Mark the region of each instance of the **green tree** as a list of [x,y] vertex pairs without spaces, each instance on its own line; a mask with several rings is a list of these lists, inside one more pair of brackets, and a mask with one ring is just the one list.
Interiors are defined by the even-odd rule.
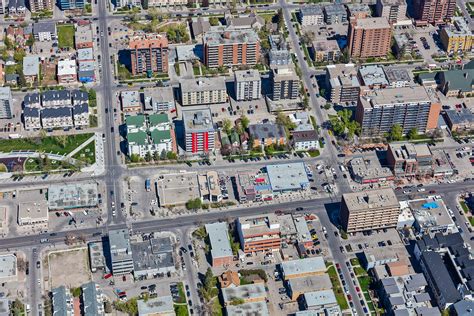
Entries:
[[177,158],[177,154],[174,152],[171,151],[167,152],[166,158],[169,160],[176,160]]
[[22,63],[23,61],[23,59],[26,55],[25,51],[22,49],[17,49],[14,53],[13,57],[16,62],[18,63]]
[[331,116],[330,119],[331,129],[334,133],[337,137],[338,136],[342,135],[345,131],[345,127],[342,121],[336,116]]
[[116,300],[113,304],[116,310],[126,313],[129,315],[133,316],[138,315],[138,311],[137,298],[132,298],[125,302],[117,301]]
[[137,154],[132,154],[130,157],[130,159],[132,163],[136,163],[140,161],[140,156]]
[[197,199],[192,199],[187,201],[185,205],[185,207],[189,210],[196,210],[202,208],[202,202],[200,198],[195,198]]
[[403,136],[403,130],[401,126],[397,124],[396,124],[392,126],[388,134],[388,137],[387,137],[389,141],[398,141],[402,140]]
[[210,267],[209,267],[206,272],[204,278],[203,287],[209,290],[210,290],[214,288],[216,286],[217,282],[216,278],[214,276],[212,271]]
[[242,298],[233,298],[232,300],[231,298],[230,305],[235,305],[233,306],[244,304],[245,302],[246,301]]
[[286,129],[291,130],[295,128],[296,128],[296,124],[293,122],[291,120],[288,115],[287,115],[282,112],[278,112],[276,118],[276,123],[281,125],[285,127]]
[[232,123],[229,119],[225,119],[221,122],[223,123],[223,128],[224,132],[228,135],[230,135],[232,131]]
[[166,160],[166,156],[167,156],[166,150],[163,149],[160,154],[160,160]]
[[219,25],[219,19],[216,17],[214,16],[209,18],[209,22],[211,26],[215,26]]
[[409,140],[413,140],[417,138],[418,136],[418,130],[417,128],[414,128],[410,129],[407,135],[407,136]]
[[82,293],[82,289],[79,287],[75,287],[77,288],[72,288],[71,291],[72,296],[75,297],[80,297]]
[[30,36],[26,42],[26,45],[30,47],[32,47],[34,45],[35,41],[35,40],[34,36]]
[[284,20],[283,11],[281,8],[278,10],[277,19],[277,26],[279,31],[282,31],[284,28]]
[[240,118],[241,123],[243,128],[246,129],[247,129],[250,123],[250,121],[247,116],[243,115]]
[[159,155],[158,151],[154,151],[153,154],[153,160],[156,161],[160,160],[160,153]]
[[56,139],[59,145],[63,148],[65,148],[68,142],[68,136],[66,135],[60,135],[56,137]]
[[150,151],[146,152],[146,153],[144,158],[146,162],[150,162],[152,159],[152,155]]

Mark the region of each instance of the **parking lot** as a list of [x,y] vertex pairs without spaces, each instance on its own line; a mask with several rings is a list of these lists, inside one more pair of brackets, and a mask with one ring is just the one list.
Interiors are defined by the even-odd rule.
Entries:
[[348,236],[350,237],[347,240],[341,239],[341,242],[344,248],[344,252],[351,253],[356,253],[361,252],[365,249],[372,248],[377,248],[395,246],[403,244],[398,233],[395,229],[384,229],[382,230],[356,233]]

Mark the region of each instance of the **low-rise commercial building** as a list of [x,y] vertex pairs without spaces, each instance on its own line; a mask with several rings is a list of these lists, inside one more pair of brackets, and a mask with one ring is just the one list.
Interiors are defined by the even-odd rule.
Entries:
[[172,86],[162,87],[145,88],[143,93],[144,105],[145,111],[151,111],[155,113],[165,112],[174,108],[175,106],[175,101]]
[[225,77],[212,77],[208,78],[186,79],[180,79],[181,104],[184,106],[193,105],[200,105],[218,103],[226,103],[228,99],[225,81]]
[[458,132],[469,131],[474,130],[474,115],[471,110],[466,108],[460,109],[445,110],[444,118],[445,118],[449,128],[453,132]]
[[29,225],[43,224],[48,223],[48,209],[46,201],[39,201],[35,202],[23,202],[18,205],[18,223],[20,226]]
[[286,283],[288,291],[289,296],[292,301],[297,301],[306,293],[314,291],[331,290],[332,286],[331,280],[327,274],[323,274],[321,275],[314,275],[303,277],[289,279]]
[[384,71],[388,82],[388,86],[392,88],[396,88],[407,87],[411,85],[412,81],[411,77],[409,73],[406,69],[393,67],[384,67]]
[[361,83],[365,86],[370,89],[380,89],[388,87],[388,81],[386,78],[384,70],[382,66],[376,65],[369,65],[367,66],[363,66],[359,68],[358,73]]
[[211,249],[212,266],[215,267],[219,266],[223,266],[231,264],[233,260],[233,255],[230,243],[230,239],[228,233],[228,229],[227,224],[223,222],[207,224],[205,226],[209,238]]
[[397,177],[406,177],[431,175],[433,171],[433,163],[431,149],[425,144],[416,144],[405,142],[399,143],[390,143],[387,152],[387,163]]
[[10,87],[0,87],[0,118],[3,119],[10,119],[12,118],[12,114],[13,100],[11,91]]
[[357,74],[357,70],[354,64],[339,64],[337,65],[328,65],[326,68],[326,84],[330,91],[329,98],[331,102],[341,104],[350,103],[354,103],[358,101],[361,89]]
[[207,172],[203,174],[198,175],[198,180],[200,195],[202,200],[212,203],[220,202],[223,197],[220,187],[219,182],[219,177],[216,171],[212,170]]
[[[338,303],[335,296],[334,292],[331,290],[323,290],[319,291],[308,292],[303,295],[303,303],[305,307],[309,310],[314,310],[316,313],[325,314],[325,310],[331,309],[338,308]],[[340,309],[339,311],[336,313],[340,313]],[[335,315],[337,314],[332,314]]]
[[25,56],[23,59],[23,72],[25,79],[25,80],[28,84],[32,84],[38,79],[40,68],[39,57],[35,55],[31,55],[29,56]]
[[4,283],[11,282],[16,282],[18,279],[18,272],[17,259],[16,255],[12,254],[3,254],[1,255],[0,256],[0,282]]
[[127,274],[133,272],[134,268],[134,264],[132,254],[132,250],[130,242],[130,237],[128,229],[119,229],[117,230],[110,230],[108,235],[109,243],[109,249],[111,261],[112,269],[112,273],[115,275],[122,275]]
[[400,206],[393,189],[383,189],[342,194],[340,214],[342,225],[346,232],[351,233],[368,230],[388,228],[397,226],[398,218],[400,211]]
[[306,278],[312,276],[317,276],[324,275],[327,269],[323,257],[319,256],[317,257],[312,257],[301,259],[289,261],[282,262],[280,265],[283,277],[286,281],[298,278]]
[[56,40],[57,38],[56,24],[53,22],[41,22],[39,23],[34,23],[33,26],[33,33],[35,40],[39,41],[40,42]]
[[457,231],[456,226],[448,212],[443,200],[435,197],[425,198],[405,201],[400,205],[409,209],[412,213],[415,221],[413,225],[417,233],[421,235],[423,234],[448,233],[452,233]]
[[349,161],[348,166],[350,172],[354,180],[355,181],[362,184],[376,183],[381,182],[390,181],[394,179],[394,176],[391,170],[387,167],[382,167],[378,158],[375,154],[374,156],[366,156],[354,157]]
[[168,295],[154,298],[149,298],[146,300],[142,299],[137,301],[138,313],[139,316],[175,316],[176,314],[174,308],[174,304],[172,296]]
[[259,251],[275,250],[279,250],[281,245],[280,228],[280,223],[274,214],[268,214],[257,216],[239,217],[236,222],[237,230],[238,232],[242,250],[246,253],[251,253]]
[[175,264],[173,254],[174,251],[172,239],[168,236],[148,238],[144,240],[142,236],[133,236],[130,243],[130,248],[133,261],[133,274],[136,279],[151,278],[155,276],[176,272]]
[[98,270],[104,270],[106,266],[106,263],[104,253],[103,243],[100,241],[96,242],[90,242],[88,245],[89,255],[89,259],[90,267],[92,272],[96,272]]
[[91,181],[80,181],[82,182],[77,182],[65,184],[51,184],[48,189],[48,208],[50,211],[85,208],[93,208],[98,206],[98,183]]
[[130,90],[128,91],[121,91],[120,96],[121,100],[122,110],[124,112],[141,112],[142,108],[140,100],[140,95],[139,91]]
[[246,285],[241,285],[237,287],[230,287],[221,289],[224,303],[225,306],[232,305],[231,303],[236,300],[242,300],[246,303],[265,302],[267,295],[265,287],[263,284],[250,284]]
[[295,163],[268,165],[267,164],[266,168],[270,185],[273,192],[276,193],[281,193],[293,191],[298,191],[307,189],[309,186],[309,181],[307,173],[305,164],[302,162],[295,162]]
[[443,27],[439,33],[441,42],[444,48],[448,54],[461,54],[465,52],[470,52],[472,49],[474,36],[470,28],[465,21],[464,17],[460,16],[461,17],[452,17],[453,25]]
[[88,23],[86,24],[78,24],[76,27],[74,37],[74,41],[75,47],[76,49],[87,48],[92,48],[94,43],[93,35],[92,30],[92,24]]

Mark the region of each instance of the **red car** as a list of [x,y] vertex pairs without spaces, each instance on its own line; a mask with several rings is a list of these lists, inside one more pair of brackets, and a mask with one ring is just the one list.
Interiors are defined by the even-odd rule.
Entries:
[[336,268],[339,269],[340,269],[340,266],[337,262],[336,264]]
[[359,287],[355,287],[356,291],[359,292],[360,292],[360,288]]
[[429,193],[432,194],[436,193],[436,191],[434,190],[430,190]]
[[108,279],[108,278],[112,277],[112,275],[110,272],[108,275],[107,273],[104,277],[104,279]]
[[349,301],[352,301],[352,298],[350,294],[348,294],[347,297]]

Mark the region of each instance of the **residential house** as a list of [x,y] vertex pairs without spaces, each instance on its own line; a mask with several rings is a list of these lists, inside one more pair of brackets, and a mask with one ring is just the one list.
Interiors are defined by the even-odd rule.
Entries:
[[72,116],[72,108],[68,107],[59,107],[55,108],[45,108],[41,110],[41,114],[42,124],[43,128],[47,129],[62,128],[70,128],[74,126],[74,122]]
[[248,127],[250,137],[253,141],[252,147],[254,148],[262,146],[277,145],[286,145],[287,141],[286,133],[284,127],[280,125],[272,123],[263,123],[261,124],[253,124]]
[[23,72],[25,79],[28,84],[32,84],[38,79],[40,67],[39,61],[39,57],[37,56],[31,55],[33,56],[25,56],[23,60]]
[[72,108],[73,112],[74,125],[76,128],[79,127],[88,127],[90,123],[89,106],[85,103],[77,105],[76,105]]
[[41,121],[40,110],[39,108],[31,107],[25,107],[23,111],[23,119],[26,131],[27,130],[38,130],[42,128]]

